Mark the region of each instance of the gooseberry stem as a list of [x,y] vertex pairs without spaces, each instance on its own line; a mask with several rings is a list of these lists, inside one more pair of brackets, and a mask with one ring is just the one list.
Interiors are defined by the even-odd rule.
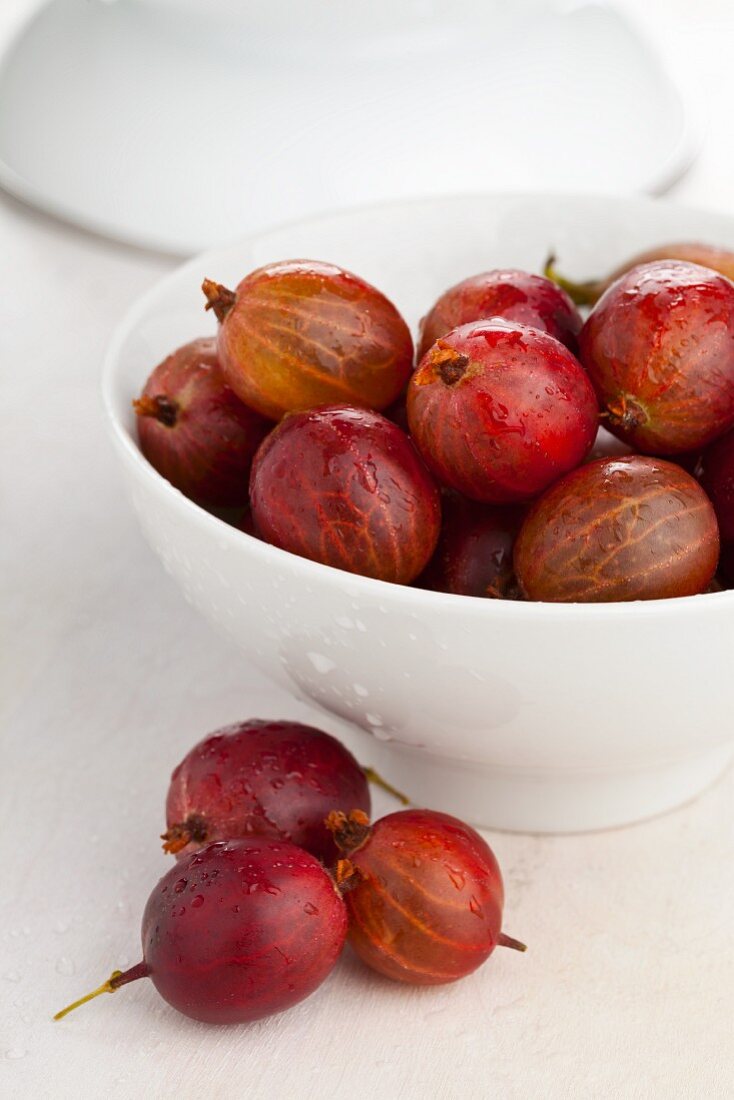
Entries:
[[625,393],[621,393],[614,399],[607,402],[607,410],[610,423],[629,431],[648,421],[647,413],[639,403]]
[[468,356],[447,345],[439,339],[431,353],[431,363],[443,383],[448,386],[454,386],[463,379],[470,364],[470,360]]
[[198,815],[192,814],[182,823],[173,823],[160,838],[164,841],[163,848],[165,853],[175,854],[185,848],[190,842],[203,843],[207,838],[207,829],[203,818]]
[[576,305],[593,305],[600,295],[601,287],[599,281],[574,282],[559,274],[555,268],[556,258],[555,254],[550,254],[545,263],[543,271],[544,275],[567,293]]
[[367,781],[379,787],[392,796],[404,805],[410,805],[410,800],[407,796],[384,779],[375,769],[366,766],[360,765]]
[[143,394],[140,398],[133,400],[132,404],[137,415],[155,419],[167,427],[174,427],[177,421],[179,408],[176,401],[162,394],[154,395]]
[[520,941],[501,932],[498,938],[498,946],[509,948],[519,951],[524,952],[527,950],[527,946]]
[[334,877],[339,892],[342,896],[356,885],[361,878],[361,874],[351,861],[345,857],[337,861]]
[[222,323],[237,299],[235,293],[221,284],[209,279],[203,279],[202,290],[208,300],[204,309],[213,311],[218,321]]
[[54,1015],[53,1020],[58,1021],[77,1008],[104,993],[112,993],[122,986],[138,979],[148,977],[150,972],[146,963],[142,961],[126,971],[115,970],[107,981],[103,983],[100,987],[75,1001]]
[[325,819],[324,823],[326,827],[332,834],[335,843],[339,850],[349,855],[361,847],[368,838],[371,832],[369,818],[363,811],[356,809],[351,811],[348,815],[341,811],[331,811]]

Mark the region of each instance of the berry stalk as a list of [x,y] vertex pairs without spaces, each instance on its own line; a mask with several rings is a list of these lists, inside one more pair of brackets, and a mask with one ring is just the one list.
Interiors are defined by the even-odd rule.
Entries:
[[501,946],[523,952],[527,951],[527,946],[520,941],[501,932],[497,940],[498,946]]
[[200,844],[205,842],[207,838],[207,830],[205,822],[201,816],[191,813],[184,821],[172,824],[160,838],[164,841],[163,851],[170,854],[176,854],[193,841]]
[[402,792],[396,788],[387,781],[373,768],[361,765],[361,769],[367,781],[377,786],[396,799],[404,805],[410,805],[410,799]]
[[108,980],[95,990],[78,999],[54,1015],[53,1020],[58,1021],[74,1010],[104,993],[112,993],[122,986],[139,979],[149,977],[150,971],[146,963],[142,961],[126,971],[114,970]]
[[207,278],[202,282],[202,290],[207,300],[204,310],[212,310],[221,324],[235,303],[236,294],[221,284]]
[[577,305],[593,305],[598,299],[605,288],[605,282],[601,280],[593,280],[581,282],[574,282],[559,274],[555,267],[556,259],[555,254],[550,254],[544,265],[543,274],[569,295],[573,302]]
[[134,399],[132,403],[137,416],[153,418],[167,427],[174,427],[178,418],[179,407],[178,402],[162,394],[156,395],[143,394],[140,398]]
[[331,833],[335,843],[339,850],[349,855],[358,850],[371,835],[369,816],[359,809],[354,809],[348,815],[341,811],[330,811],[325,820],[326,827]]

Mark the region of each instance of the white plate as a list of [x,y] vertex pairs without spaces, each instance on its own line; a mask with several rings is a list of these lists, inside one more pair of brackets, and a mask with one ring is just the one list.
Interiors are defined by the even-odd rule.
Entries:
[[205,275],[230,284],[261,263],[301,255],[332,260],[362,274],[391,296],[412,326],[440,291],[460,277],[494,265],[538,268],[550,247],[556,247],[566,270],[581,278],[600,274],[646,246],[675,239],[702,239],[734,249],[734,219],[642,199],[494,195],[395,203],[302,221],[196,258],[163,279],[136,304],[121,325],[108,352],[104,386],[105,405],[129,492],[146,538],[189,600],[275,682],[378,739],[358,748],[417,801],[488,826],[534,831],[569,831],[623,824],[675,806],[701,791],[733,758],[734,681],[730,675],[734,592],[626,604],[562,605],[491,600],[448,595],[384,583],[331,569],[281,551],[220,522],[182,496],[152,469],[137,448],[132,403],[152,366],[174,347],[216,325],[203,311],[200,284]]
[[665,189],[689,164],[695,144],[679,95],[652,52],[618,13],[602,5],[496,0],[356,0],[336,5],[325,0],[250,0],[238,8],[229,0],[187,0],[183,5],[166,0],[52,0],[23,27],[0,61],[0,181],[9,191],[59,216],[112,237],[176,253],[186,253],[316,211],[383,199],[499,188],[621,192]]

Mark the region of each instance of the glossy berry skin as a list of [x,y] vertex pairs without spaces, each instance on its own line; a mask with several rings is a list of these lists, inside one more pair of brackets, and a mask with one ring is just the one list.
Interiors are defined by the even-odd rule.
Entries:
[[501,320],[463,325],[437,341],[423,358],[408,387],[408,419],[412,437],[432,472],[447,486],[469,498],[488,503],[503,503],[529,499],[584,460],[596,437],[598,406],[586,373],[570,351],[547,333]]
[[252,511],[257,531],[266,542],[326,565],[394,583],[409,583],[427,565],[438,539],[440,523],[440,500],[438,490],[407,436],[394,424],[375,412],[344,406],[330,406],[288,416],[265,441],[253,464],[250,487]]
[[349,939],[355,951],[368,966],[392,979],[424,986],[454,981],[472,972],[486,960],[500,941],[504,893],[500,870],[492,851],[478,833],[454,817],[430,810],[412,809],[390,814],[364,830],[365,838],[353,847],[346,841],[346,864],[339,864],[339,874],[347,877],[344,886],[350,926]]
[[716,571],[719,549],[719,534],[713,507],[696,480],[675,463],[643,456],[627,456],[593,461],[563,478],[532,506],[522,526],[514,550],[515,571],[527,599],[554,602],[606,602],[668,598],[705,592]]
[[188,497],[204,505],[226,507],[244,505],[247,500],[249,472],[254,454],[271,427],[270,423],[242,403],[226,383],[219,367],[214,339],[202,338],[191,342],[176,350],[152,372],[139,399],[133,402],[137,415],[138,438],[143,454],[159,473]]
[[497,317],[547,332],[573,351],[576,351],[576,337],[582,326],[581,316],[568,295],[557,285],[543,276],[513,269],[497,269],[467,278],[442,294],[421,322],[418,355],[420,360],[434,343],[453,329],[465,324]]
[[348,932],[345,906],[326,870],[312,855],[289,843],[262,837],[214,842],[171,867],[150,895],[142,920],[143,958],[156,989],[170,1005],[190,1018],[218,1024],[250,1022],[286,1009],[311,994],[334,968]]
[[526,509],[519,505],[482,505],[447,492],[442,501],[442,526],[438,546],[430,563],[421,580],[423,586],[435,590],[454,594],[490,598],[517,598],[518,591],[513,562],[514,543]]
[[591,378],[611,431],[643,453],[670,455],[699,449],[734,425],[734,285],[728,278],[692,263],[661,261],[639,266],[623,276],[606,291],[586,321],[579,338],[581,359]]
[[722,543],[719,571],[720,577],[727,587],[734,587],[734,429],[705,448],[698,465],[699,480],[712,502],[718,521]]
[[330,811],[354,806],[370,813],[370,795],[366,776],[355,758],[338,740],[321,730],[295,722],[252,719],[221,728],[194,746],[172,773],[166,804],[166,849],[186,853],[212,840],[245,837],[255,834],[276,837],[295,843],[327,863],[337,856],[332,838],[323,821]]
[[335,265],[305,260],[295,260],[263,266],[242,280],[233,294],[207,280],[203,286],[210,304],[221,321],[217,347],[227,381],[244,402],[275,421],[287,412],[339,401],[380,410],[394,401],[405,387],[413,365],[413,345],[409,329],[393,304],[372,285]]

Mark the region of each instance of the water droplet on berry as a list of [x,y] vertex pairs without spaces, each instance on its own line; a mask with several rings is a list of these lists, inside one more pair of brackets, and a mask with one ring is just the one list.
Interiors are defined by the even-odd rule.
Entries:
[[356,466],[358,478],[363,488],[370,494],[374,494],[378,484],[376,467],[374,462],[368,460]]
[[202,894],[197,894],[191,901],[192,908],[197,908],[201,907],[204,903],[204,898]]
[[448,875],[454,887],[459,891],[463,889],[465,885],[465,875],[460,871],[452,869],[448,869]]

